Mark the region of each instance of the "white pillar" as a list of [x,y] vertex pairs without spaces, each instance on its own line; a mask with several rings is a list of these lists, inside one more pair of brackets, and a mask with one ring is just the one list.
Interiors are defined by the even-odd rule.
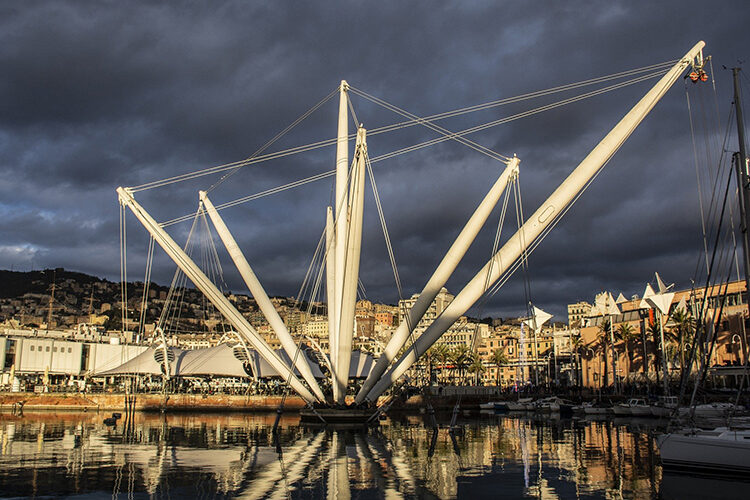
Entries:
[[169,256],[197,287],[227,319],[241,335],[249,341],[258,352],[285,380],[289,380],[291,386],[308,404],[317,401],[315,397],[294,374],[289,366],[278,356],[223,294],[153,218],[137,203],[129,190],[118,186],[117,191],[121,205],[129,208]]
[[327,308],[328,321],[329,343],[329,350],[328,359],[332,377],[332,383],[335,382],[335,358],[337,350],[336,337],[334,333],[336,326],[336,319],[338,316],[335,299],[335,229],[333,215],[333,209],[329,205],[326,212],[326,287],[328,310]]
[[398,327],[361,388],[355,400],[357,404],[364,402],[366,395],[385,371],[405,344],[410,334],[422,318],[437,295],[455,270],[461,260],[483,226],[503,193],[509,181],[513,180],[518,175],[520,160],[514,156],[508,163],[506,167],[472,215],[428,281],[411,309],[406,312],[406,319]]
[[[334,322],[334,330],[328,334],[332,335],[331,344],[337,346],[337,353],[333,355],[334,371],[338,371],[338,347],[339,343],[341,310],[344,284],[345,262],[347,253],[346,242],[348,231],[347,221],[348,217],[348,173],[349,169],[348,156],[348,102],[347,95],[348,85],[346,81],[342,79],[340,90],[336,160],[336,182],[335,191],[336,195],[335,218],[336,233],[335,240],[334,299],[336,303]],[[340,399],[339,388],[334,374],[332,381],[335,401]]]
[[591,179],[612,156],[701,51],[705,44],[700,41],[630,110],[526,222],[460,292],[443,312],[415,342],[414,348],[405,353],[371,390],[366,399],[372,402],[406,372],[420,356],[462,315],[485,293],[485,284],[497,281],[505,272],[575,198]]
[[200,200],[204,205],[215,228],[259,308],[276,334],[288,356],[319,400],[325,400],[324,395],[313,375],[310,366],[304,353],[298,352],[298,347],[264,289],[229,230],[205,192],[200,190],[199,195]]
[[343,281],[344,286],[342,297],[338,335],[336,374],[336,379],[338,390],[336,401],[342,405],[345,401],[345,397],[351,359],[352,344],[354,329],[354,321],[359,275],[363,214],[365,174],[365,160],[367,152],[366,143],[366,130],[360,126],[358,130],[354,164],[351,177],[350,204],[350,220],[348,226],[349,231],[346,246],[347,251]]

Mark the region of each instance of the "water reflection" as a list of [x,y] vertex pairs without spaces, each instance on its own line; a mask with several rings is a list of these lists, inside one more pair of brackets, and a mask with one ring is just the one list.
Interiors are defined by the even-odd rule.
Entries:
[[[691,493],[721,494],[723,499],[747,489],[747,485],[693,477],[687,478],[662,473],[653,436],[661,424],[657,421],[583,420],[477,415],[459,420],[463,433],[453,434],[444,428],[434,430],[419,416],[402,415],[390,418],[370,432],[315,430],[300,427],[297,415],[283,415],[277,435],[271,431],[276,414],[175,414],[167,415],[137,414],[110,428],[102,423],[104,415],[93,413],[0,415],[0,496],[84,495],[88,498],[218,497],[267,498],[520,498],[687,498]],[[438,421],[447,425],[450,416]]]

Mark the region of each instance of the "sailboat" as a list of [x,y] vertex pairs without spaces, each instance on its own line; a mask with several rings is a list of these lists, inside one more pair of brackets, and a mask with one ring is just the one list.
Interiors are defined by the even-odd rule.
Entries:
[[[750,429],[735,429],[728,427],[717,427],[710,430],[691,428],[682,429],[659,436],[657,441],[660,451],[662,463],[666,466],[719,472],[723,474],[730,473],[750,473]],[[750,185],[748,181],[747,158],[745,147],[744,125],[740,100],[738,68],[734,68],[734,102],[736,111],[739,145],[739,151],[734,158],[739,188],[740,211],[746,224]],[[692,415],[700,413],[705,416],[726,416],[727,412],[733,411],[734,407],[731,403],[714,403],[695,406],[690,410]],[[743,240],[746,280],[750,284],[750,247],[746,228],[743,232]]]
[[[353,399],[355,409],[347,395],[352,349],[354,313],[359,277],[365,176],[368,172],[367,132],[361,125],[357,126],[353,162],[349,161],[349,92],[353,90],[345,80],[338,86],[339,110],[336,143],[335,202],[325,213],[325,287],[327,299],[330,348],[331,393],[325,392],[314,376],[305,356],[299,356],[299,347],[279,317],[260,282],[205,191],[199,193],[199,209],[206,212],[245,282],[292,363],[283,360],[181,247],[135,198],[137,191],[166,184],[161,181],[133,188],[119,187],[117,191],[122,210],[129,209],[178,267],[213,304],[235,330],[238,337],[257,352],[309,406],[310,418],[328,422],[339,417],[372,418],[380,397],[402,378],[440,337],[494,286],[499,286],[543,239],[674,83],[690,68],[702,67],[704,42],[699,42],[677,62],[665,64],[658,81],[613,128],[539,207],[497,251],[454,298],[444,311],[415,340],[414,330],[437,295],[454,272],[510,182],[518,176],[520,159],[514,156],[501,157],[505,167],[434,271]],[[408,114],[412,121],[440,132],[446,140],[469,141],[464,136],[473,131],[451,132],[427,120]],[[214,174],[219,169],[205,169]],[[240,162],[229,167],[247,164]]]
[[674,467],[704,471],[727,472],[750,472],[750,430],[739,430],[726,427],[719,427],[711,430],[705,430],[694,428],[680,430],[659,436],[657,440],[663,465],[670,467]]

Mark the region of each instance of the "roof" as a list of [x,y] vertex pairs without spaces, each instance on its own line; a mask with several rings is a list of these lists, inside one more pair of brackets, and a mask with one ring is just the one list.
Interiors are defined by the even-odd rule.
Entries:
[[[223,343],[213,347],[190,350],[185,350],[174,347],[166,347],[170,377],[181,376],[214,376],[268,378],[280,376],[254,349],[246,349],[240,344]],[[164,346],[152,346],[137,356],[114,368],[94,373],[93,376],[131,375],[162,375],[164,362]],[[374,365],[374,359],[371,355],[358,351],[352,351],[349,378],[367,378]],[[318,363],[307,355],[303,348],[298,355],[306,357],[315,378],[321,379],[325,376]],[[275,352],[287,365],[292,365],[290,358],[286,352],[280,349]]]

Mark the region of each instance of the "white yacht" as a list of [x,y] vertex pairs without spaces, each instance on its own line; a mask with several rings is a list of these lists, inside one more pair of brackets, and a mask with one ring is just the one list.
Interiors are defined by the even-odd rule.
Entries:
[[[735,405],[731,403],[710,403],[706,404],[695,405],[694,416],[697,418],[721,418],[726,417],[735,410],[744,410],[742,406],[735,407]],[[679,416],[689,416],[691,413],[691,408],[687,407],[685,408],[679,408]]]
[[614,414],[618,416],[651,416],[651,411],[650,406],[646,404],[645,400],[638,398],[632,398],[626,403],[621,403],[613,407]]
[[660,396],[658,401],[650,406],[651,415],[657,417],[670,417],[675,411],[678,406],[678,398],[675,396]]
[[701,470],[707,470],[714,469],[723,473],[750,472],[750,430],[735,430],[725,427],[719,427],[712,430],[689,429],[677,431],[659,436],[658,443],[660,450],[662,463],[667,467],[697,468]]

